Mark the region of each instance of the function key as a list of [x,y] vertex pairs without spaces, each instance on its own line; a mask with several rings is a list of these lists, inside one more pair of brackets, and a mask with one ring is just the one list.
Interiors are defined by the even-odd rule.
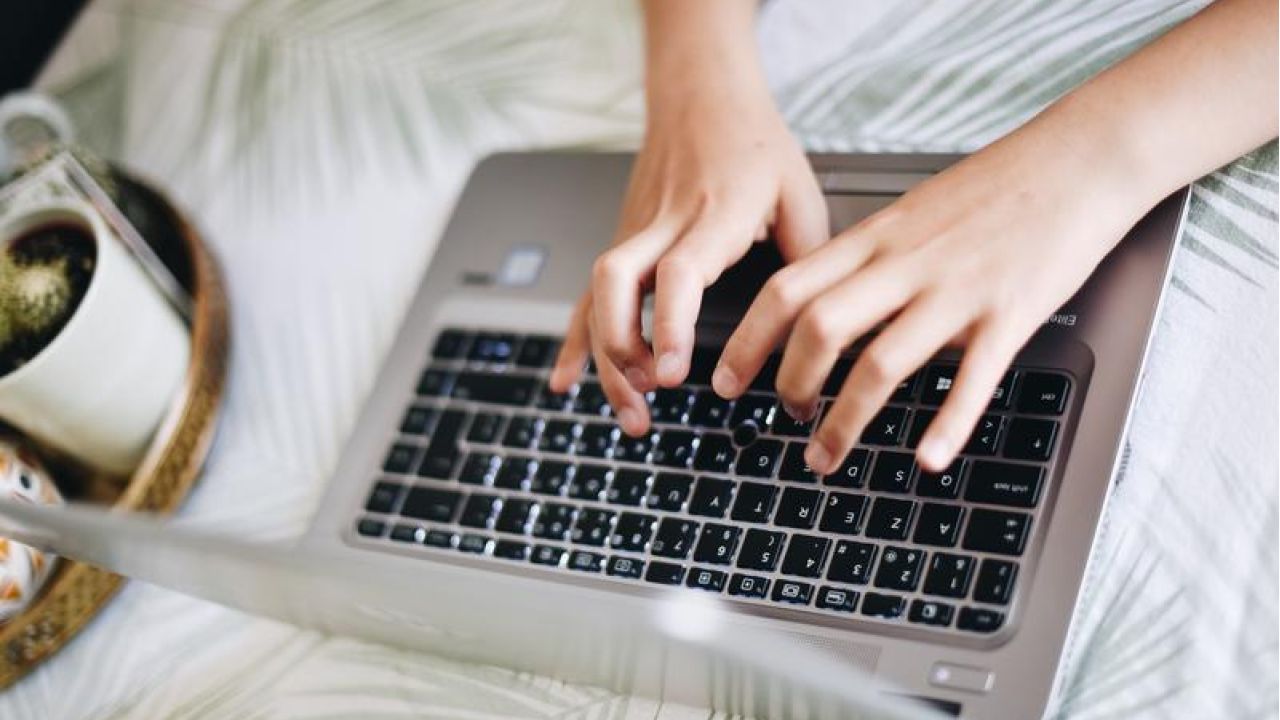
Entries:
[[722,518],[729,506],[732,499],[734,484],[732,480],[706,477],[702,477],[697,480],[690,502],[688,510],[690,514],[716,518]]
[[974,589],[974,599],[979,602],[1004,605],[1009,602],[1019,567],[1015,563],[992,559],[984,559],[979,570],[977,579]]
[[555,358],[555,353],[559,342],[553,337],[538,335],[532,335],[525,337],[515,358],[515,364],[521,367],[532,368],[543,368],[551,366]]
[[492,555],[497,558],[520,561],[524,561],[529,557],[530,547],[527,543],[509,540],[499,540],[495,543]]
[[939,602],[917,599],[912,602],[908,617],[911,622],[936,626],[949,626],[954,615],[954,608],[950,605]]
[[899,493],[904,493],[909,490],[915,467],[915,460],[913,455],[909,453],[892,451],[881,451],[878,455],[870,477],[869,488],[875,490]]
[[1027,508],[1032,508],[1037,505],[1041,490],[1043,471],[1041,467],[989,461],[975,462],[970,473],[965,493],[965,499],[973,502]]
[[948,547],[954,547],[959,536],[959,528],[964,508],[956,505],[933,503],[923,503],[913,540],[918,544]]
[[795,487],[787,487],[783,491],[773,523],[782,527],[802,529],[811,529],[817,523],[818,511],[822,496],[821,491]]
[[613,511],[585,508],[579,512],[571,533],[571,538],[574,543],[595,546],[603,546],[611,532],[614,515]]
[[433,368],[429,368],[421,374],[416,390],[417,395],[425,397],[443,397],[448,396],[452,389],[456,376],[453,372]]
[[394,483],[384,482],[377,482],[372,489],[365,504],[365,509],[371,512],[388,513],[392,512],[403,491],[403,487]]
[[684,388],[659,388],[655,391],[650,407],[652,422],[676,424],[684,424],[687,420],[691,404],[694,398],[692,391]]
[[680,512],[689,498],[693,481],[691,476],[680,473],[661,472],[657,474],[645,500],[645,506],[651,509],[673,512]]
[[981,509],[973,509],[963,543],[964,549],[1008,555],[1020,555],[1024,549],[1030,525],[1030,515]]
[[535,564],[549,566],[559,566],[565,551],[561,548],[545,545],[536,545],[530,558],[530,562]]
[[839,492],[829,492],[821,520],[820,528],[823,532],[847,535],[857,534],[867,502],[866,496],[855,494]]
[[702,528],[694,554],[694,562],[722,565],[728,565],[731,561],[738,544],[742,530],[736,527],[712,523],[708,523]]
[[385,472],[401,474],[407,473],[413,465],[419,450],[417,446],[401,443],[396,443],[390,449],[384,461],[382,468]]
[[384,521],[372,518],[361,518],[357,524],[357,531],[360,535],[368,537],[381,537],[386,531],[387,525]]
[[608,561],[606,568],[606,574],[611,576],[629,579],[639,579],[642,575],[645,564],[643,560],[621,556],[612,556]]
[[972,557],[944,553],[935,553],[931,559],[929,572],[923,590],[926,594],[957,598],[963,598],[967,594],[974,564]]
[[462,494],[458,492],[433,488],[414,487],[410,490],[404,501],[401,514],[406,517],[436,522],[445,523],[450,522],[461,501]]
[[692,409],[689,414],[689,424],[699,427],[723,428],[727,423],[731,407],[731,401],[721,398],[711,390],[702,390],[697,393]]
[[621,433],[615,426],[605,423],[588,423],[582,427],[573,445],[573,452],[580,456],[599,458],[609,457]]
[[1011,421],[1004,451],[1005,457],[1016,459],[1035,461],[1045,461],[1050,457],[1057,432],[1057,421],[1019,417]]
[[730,595],[742,597],[764,599],[770,582],[767,578],[753,575],[734,573],[730,579],[728,591]]
[[792,482],[817,483],[818,476],[809,466],[803,457],[807,447],[807,443],[799,442],[788,442],[783,457],[778,473],[780,479]]
[[400,426],[400,433],[408,435],[424,435],[428,433],[431,425],[437,416],[437,412],[434,408],[423,406],[416,406],[407,409]]
[[872,507],[865,533],[868,537],[891,540],[906,540],[916,505],[913,501],[882,497],[877,497]]
[[432,357],[439,360],[453,360],[461,358],[466,351],[470,338],[469,334],[463,331],[454,329],[443,330],[438,336],[432,350]]
[[651,554],[660,557],[683,559],[687,556],[693,544],[699,523],[672,517],[662,518],[650,547]]
[[908,412],[906,408],[894,406],[888,406],[883,408],[873,417],[864,430],[861,437],[861,442],[865,444],[892,446],[900,444],[907,422],[907,416]]
[[733,466],[737,457],[737,452],[732,441],[729,436],[722,433],[708,432],[701,436],[694,460],[694,468],[701,471],[724,473],[729,472]]
[[516,335],[508,333],[480,333],[474,339],[467,357],[470,362],[477,362],[504,365],[511,361],[515,353]]
[[686,582],[687,587],[718,593],[724,589],[728,575],[723,571],[700,568],[694,568],[689,572]]
[[921,403],[932,406],[939,406],[944,402],[954,382],[957,369],[957,365],[943,364],[929,366],[923,375],[924,379],[920,395]]
[[576,550],[570,553],[567,565],[569,569],[585,572],[600,572],[605,561],[605,556],[600,553],[580,550]]
[[768,522],[777,492],[777,486],[752,482],[743,482],[740,486],[731,513],[731,518],[736,521],[760,523]]
[[937,498],[954,499],[959,496],[960,480],[965,464],[964,459],[956,459],[948,468],[938,473],[931,473],[921,472],[918,476],[916,484],[916,494],[920,496]]
[[813,591],[813,587],[810,583],[779,579],[774,585],[771,597],[773,601],[802,605],[809,604]]
[[785,574],[813,578],[820,577],[825,563],[830,541],[826,538],[796,534],[789,539],[781,570]]
[[964,607],[960,611],[957,625],[959,629],[982,633],[992,633],[1000,628],[1004,620],[1004,614],[1000,612],[983,608]]
[[874,582],[877,587],[910,592],[915,590],[919,582],[925,553],[917,549],[889,546],[884,549]]
[[746,534],[737,561],[737,567],[750,570],[770,572],[776,567],[785,537],[783,533],[753,529],[749,529]]
[[827,579],[836,582],[861,585],[869,581],[871,567],[875,557],[877,549],[875,545],[859,542],[842,540],[836,543],[827,575]]
[[1057,415],[1062,413],[1065,408],[1070,389],[1070,380],[1065,375],[1041,372],[1026,372],[1023,377],[1021,387],[1018,395],[1017,408],[1019,412]]
[[905,608],[905,600],[898,596],[869,592],[864,594],[861,613],[866,616],[888,619],[893,619],[901,616]]
[[466,413],[456,410],[449,410],[442,413],[430,442],[418,467],[417,475],[439,479],[451,478],[462,454],[458,446],[458,439],[466,419]]
[[1009,370],[1004,375],[1001,381],[994,391],[988,408],[995,410],[1006,410],[1011,406],[1016,376],[1015,371]]
[[823,586],[818,592],[815,606],[819,609],[831,610],[848,613],[854,612],[858,595],[857,592],[840,588],[835,588],[828,586]]
[[824,484],[831,486],[857,488],[863,485],[867,468],[870,462],[871,455],[868,450],[860,448],[852,449],[837,470],[824,478]]
[[979,421],[973,430],[967,442],[963,452],[972,455],[991,455],[995,453],[1004,425],[1002,417],[997,415],[984,415]]
[[648,582],[667,585],[679,585],[683,579],[686,569],[681,565],[659,561],[651,561],[645,573],[644,579]]

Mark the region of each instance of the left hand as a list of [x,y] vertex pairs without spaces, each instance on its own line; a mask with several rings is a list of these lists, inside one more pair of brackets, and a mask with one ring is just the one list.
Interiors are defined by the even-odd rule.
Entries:
[[1104,158],[1021,130],[917,186],[895,202],[774,275],[763,288],[726,345],[712,381],[717,392],[726,398],[740,395],[780,341],[787,341],[776,386],[786,410],[808,421],[817,410],[820,390],[841,351],[885,322],[885,326],[858,357],[836,399],[812,437],[804,459],[816,473],[833,473],[897,385],[947,344],[964,345],[964,355],[951,391],[917,448],[917,460],[926,471],[942,471],[964,445],[1016,352],[1053,312],[1066,302],[1145,209]]

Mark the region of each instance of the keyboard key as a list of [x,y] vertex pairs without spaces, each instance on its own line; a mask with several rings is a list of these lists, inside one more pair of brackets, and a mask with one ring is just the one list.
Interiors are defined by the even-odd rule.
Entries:
[[731,401],[721,398],[711,390],[702,390],[697,393],[691,410],[689,414],[689,424],[697,427],[714,428],[722,428],[726,426],[731,408]]
[[402,434],[411,435],[424,435],[428,433],[432,424],[437,417],[437,412],[434,408],[422,406],[417,406],[407,409],[399,429]]
[[767,392],[772,392],[775,390],[777,373],[780,367],[781,359],[780,355],[771,355],[766,360],[749,385],[750,389]]
[[907,434],[904,446],[913,450],[917,447],[927,428],[937,414],[936,411],[924,408],[919,408],[914,411]]
[[861,442],[865,444],[892,446],[899,445],[906,427],[908,410],[904,407],[888,406],[881,409],[872,419],[862,433]]
[[689,498],[691,492],[693,480],[692,476],[680,473],[660,472],[655,477],[648,495],[645,499],[645,506],[651,509],[673,512],[680,512]]
[[623,513],[618,517],[610,542],[610,547],[615,550],[619,550],[631,552],[643,552],[651,536],[656,519],[652,516],[633,513]]
[[633,558],[621,556],[614,556],[609,558],[606,569],[606,573],[611,576],[629,579],[640,579],[645,565],[644,561]]
[[538,449],[543,452],[561,454],[567,454],[571,449],[579,428],[576,422],[565,420],[551,420],[546,422],[537,445]]
[[685,572],[685,568],[677,564],[659,561],[651,561],[645,575],[645,580],[652,583],[668,585],[679,585],[683,579]]
[[533,550],[530,560],[531,563],[548,566],[559,566],[562,558],[564,557],[565,551],[561,548],[545,545],[536,545]]
[[719,524],[707,523],[702,529],[694,553],[694,561],[700,563],[727,565],[731,562],[742,532],[740,528]]
[[686,582],[687,587],[718,593],[724,590],[727,577],[726,573],[722,571],[700,568],[694,568],[688,575]]
[[457,444],[467,414],[457,410],[448,410],[442,413],[432,437],[431,441],[426,450],[417,471],[419,476],[441,479],[450,478],[462,455]]
[[549,367],[553,364],[558,346],[558,340],[547,336],[532,335],[525,337],[515,358],[515,364],[521,367],[530,368],[544,368]]
[[476,414],[472,421],[466,437],[468,442],[478,444],[494,444],[500,435],[505,417],[497,413],[480,412]]
[[690,514],[722,519],[732,499],[734,485],[733,481],[722,479],[706,477],[700,477],[697,481],[690,501],[688,510]]
[[479,554],[485,553],[491,541],[490,538],[481,535],[471,534],[463,534],[460,539],[457,546],[458,550],[468,553]]
[[824,483],[831,486],[857,488],[863,485],[864,479],[871,456],[868,450],[860,448],[852,449],[837,470],[824,478]]
[[442,530],[428,530],[422,540],[423,544],[433,547],[451,549],[453,548],[457,541],[457,534]]
[[530,516],[536,507],[536,503],[530,500],[509,498],[503,504],[494,525],[495,530],[506,533],[522,535],[526,533],[528,529]]
[[570,536],[573,543],[594,546],[603,546],[611,534],[612,524],[615,512],[590,508],[585,508],[580,510]]
[[815,606],[820,609],[832,610],[840,612],[850,613],[854,612],[858,596],[857,592],[840,588],[835,588],[828,586],[823,586],[818,592]]
[[984,415],[977,423],[962,452],[972,455],[993,455],[997,446],[1003,429],[1003,418],[996,415]]
[[1011,562],[992,559],[983,559],[974,589],[974,600],[981,602],[1004,605],[1008,603],[1011,597],[1018,570],[1017,565]]
[[502,443],[505,447],[524,449],[530,449],[534,447],[540,427],[541,422],[536,418],[528,416],[513,416],[510,420],[503,436]]
[[1007,410],[1011,404],[1016,374],[1012,369],[1004,374],[1000,383],[993,392],[989,408],[995,410]]
[[745,574],[735,573],[730,578],[728,591],[730,595],[742,597],[763,599],[766,595],[769,584],[768,578]]
[[916,482],[916,494],[925,497],[953,499],[959,496],[960,481],[965,463],[964,459],[957,459],[947,468],[939,473],[920,472]]
[[590,423],[583,426],[573,445],[573,452],[581,456],[599,458],[605,458],[610,456],[620,434],[618,428],[610,424],[604,423]]
[[903,591],[914,591],[919,582],[925,553],[917,549],[889,546],[884,549],[880,563],[876,573],[874,583],[878,587]]
[[1017,406],[1018,411],[1026,413],[1060,415],[1065,408],[1070,388],[1070,380],[1064,375],[1050,373],[1028,372],[1023,375]]
[[878,497],[873,504],[866,530],[867,537],[891,540],[903,540],[907,538],[916,503],[911,501],[882,497]]
[[710,385],[710,380],[719,357],[720,352],[719,348],[696,346],[692,352],[689,373],[685,384],[696,385]]
[[473,494],[465,502],[458,523],[466,527],[487,528],[490,520],[497,505],[498,499],[495,495]]
[[402,516],[435,522],[446,523],[450,522],[461,501],[462,494],[454,491],[429,488],[415,487],[410,490],[405,499],[401,512]]
[[972,557],[943,553],[935,553],[930,562],[928,576],[924,585],[923,592],[930,595],[937,595],[954,598],[963,598],[967,594],[974,563]]
[[940,602],[917,599],[912,602],[908,617],[911,622],[944,627],[950,625],[954,614],[954,608],[950,605]]
[[701,471],[724,473],[729,472],[733,466],[737,456],[737,452],[729,436],[721,433],[705,433],[701,437],[694,461],[694,468]]
[[509,363],[514,355],[516,340],[515,335],[508,333],[478,333],[474,339],[467,357],[468,361],[503,365]]
[[530,491],[542,495],[558,496],[563,494],[569,483],[573,472],[573,467],[569,462],[544,460],[538,466],[533,476],[529,487]]
[[554,503],[547,503],[542,506],[533,523],[532,534],[536,537],[549,540],[564,541],[569,539],[570,531],[574,522],[575,508],[569,505]]
[[809,604],[814,587],[808,583],[796,581],[779,579],[774,585],[771,599],[776,602],[783,602],[792,604],[805,605]]
[[595,382],[584,382],[580,386],[572,404],[573,413],[598,416],[607,416],[611,413],[608,401],[601,386]]
[[387,525],[384,521],[372,518],[361,518],[357,524],[357,532],[361,535],[367,537],[380,537],[387,531]]
[[678,518],[668,517],[661,520],[656,533],[650,547],[651,554],[660,557],[683,559],[687,556],[693,544],[698,528],[698,523]]
[[392,446],[385,459],[382,467],[383,471],[390,473],[404,474],[409,472],[419,452],[419,448],[413,445],[401,443],[397,443]]
[[795,442],[788,442],[786,446],[778,473],[780,479],[793,482],[814,483],[818,482],[818,476],[809,466],[804,459],[807,443]]
[[768,522],[777,492],[777,486],[751,482],[742,482],[738,489],[737,497],[731,512],[731,518],[736,521],[763,523]]
[[895,388],[890,398],[890,402],[909,402],[914,397],[915,393],[919,386],[921,373],[916,371],[901,381]]
[[871,473],[869,488],[875,490],[899,493],[904,493],[909,490],[915,467],[914,456],[910,453],[890,451],[881,451],[877,457]]
[[776,440],[764,439],[755,442],[741,451],[734,470],[738,475],[758,477],[772,477],[783,449],[783,442]]
[[830,542],[827,538],[797,534],[792,536],[788,542],[781,570],[784,574],[815,578],[821,576]]
[[378,482],[374,486],[369,495],[364,508],[370,512],[385,513],[392,513],[403,492],[403,486],[386,482]]
[[458,374],[450,396],[457,400],[491,404],[514,406],[527,406],[532,402],[538,388],[539,380],[533,377],[476,372],[469,371]]
[[959,506],[934,503],[923,503],[913,540],[918,544],[948,547],[954,547],[958,539],[963,508]]
[[783,533],[755,529],[751,529],[746,532],[736,566],[743,569],[771,572],[776,567],[785,536]]
[[760,427],[753,421],[748,420],[733,427],[731,433],[731,437],[733,445],[738,448],[745,448],[756,442],[759,438],[762,432]]
[[838,492],[830,492],[827,497],[821,521],[820,528],[823,532],[847,535],[857,534],[868,499],[862,495]]
[[1013,459],[1037,461],[1048,460],[1052,452],[1058,426],[1055,421],[1020,417],[1011,421],[1004,449],[1004,456]]
[[653,476],[646,470],[620,469],[615,471],[613,479],[606,493],[605,500],[611,504],[636,507],[640,505],[647,493]]
[[834,363],[831,371],[825,381],[822,389],[821,394],[825,396],[834,396],[838,395],[853,365],[855,358],[846,356],[840,356]]
[[887,619],[894,619],[901,616],[905,608],[905,600],[898,596],[880,594],[880,593],[869,592],[864,594],[862,602],[862,615]]
[[605,490],[614,473],[609,467],[602,465],[583,463],[576,468],[568,492],[569,497],[581,500],[599,501],[603,498]]
[[1032,508],[1038,503],[1042,482],[1043,470],[1039,467],[989,461],[975,462],[970,473],[965,493],[965,499],[969,501],[1013,507]]
[[648,463],[657,437],[656,433],[649,433],[638,437],[633,437],[625,435],[620,435],[613,454],[614,459],[628,462],[646,464]]
[[872,564],[875,558],[877,549],[875,545],[858,542],[841,540],[836,543],[827,574],[827,579],[836,582],[862,585],[869,581]]
[[654,397],[650,405],[651,418],[653,422],[661,423],[682,424],[686,422],[694,396],[691,390],[683,388],[658,388],[654,393]]
[[450,329],[442,331],[438,336],[432,350],[432,357],[439,360],[453,360],[462,358],[465,354],[470,340],[469,334],[459,330]]
[[774,520],[774,524],[783,527],[803,529],[812,529],[817,520],[818,510],[822,497],[821,491],[793,487],[787,487],[783,491]]
[[694,455],[694,448],[697,437],[691,432],[679,430],[665,430],[661,434],[652,454],[651,460],[655,465],[678,468],[684,468],[690,465]]
[[389,536],[391,540],[404,543],[421,544],[425,539],[426,533],[426,529],[418,526],[401,524],[397,524],[392,527]]
[[751,421],[758,428],[762,430],[768,428],[772,422],[776,407],[775,399],[770,396],[751,393],[739,397],[736,401],[729,422],[730,427],[735,427]]
[[1004,620],[1004,614],[1000,612],[983,608],[963,607],[960,611],[957,625],[959,629],[982,633],[992,633],[999,629]]
[[956,365],[929,365],[924,375],[924,380],[921,390],[920,399],[923,404],[934,406],[940,406],[945,400],[954,381],[957,369]]
[[509,540],[499,540],[495,543],[492,555],[497,558],[520,561],[524,561],[529,557],[530,547],[527,543]]
[[416,390],[417,395],[425,397],[444,397],[450,394],[456,376],[454,372],[433,368],[429,368],[421,374]]
[[567,567],[573,570],[596,573],[601,571],[606,556],[601,553],[579,550],[574,550],[569,556]]
[[1025,514],[978,509],[972,511],[963,542],[964,549],[1008,555],[1020,555],[1024,549],[1030,525],[1030,516]]
[[570,393],[558,393],[554,391],[545,382],[540,386],[533,402],[533,406],[539,409],[557,412],[563,412],[568,410],[572,405],[574,398]]
[[494,486],[502,489],[521,490],[526,488],[530,482],[533,475],[537,468],[537,461],[526,457],[513,456],[505,459],[494,476],[493,481]]
[[808,437],[812,432],[816,418],[820,417],[821,413],[816,413],[814,418],[806,421],[799,421],[791,416],[784,410],[775,414],[773,425],[774,434],[790,437]]

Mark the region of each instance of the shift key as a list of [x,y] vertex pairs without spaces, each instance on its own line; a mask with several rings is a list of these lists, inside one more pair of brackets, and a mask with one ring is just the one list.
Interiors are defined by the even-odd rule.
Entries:
[[964,499],[974,502],[1012,507],[1033,508],[1038,502],[1041,493],[1043,469],[1036,466],[988,461],[978,461],[973,464],[969,477]]

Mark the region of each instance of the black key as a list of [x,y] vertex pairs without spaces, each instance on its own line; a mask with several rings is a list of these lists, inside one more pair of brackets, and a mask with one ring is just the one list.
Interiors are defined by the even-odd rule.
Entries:
[[533,501],[522,499],[510,498],[505,500],[494,524],[494,529],[501,532],[523,535],[528,529],[530,517],[537,505]]
[[904,445],[910,449],[915,449],[918,445],[925,431],[937,413],[936,411],[923,408],[915,409],[910,425]]
[[620,469],[615,471],[613,479],[606,493],[605,500],[611,504],[630,506],[639,506],[646,495],[653,476],[648,471],[629,469]]
[[578,466],[569,487],[568,495],[575,499],[596,501],[601,500],[613,473],[608,466],[584,463]]
[[756,477],[772,477],[783,449],[783,443],[777,440],[766,439],[755,442],[741,451],[735,467],[735,472],[740,475]]
[[899,493],[904,493],[909,490],[915,467],[914,456],[909,453],[890,451],[881,451],[878,455],[870,477],[869,489]]
[[769,585],[769,579],[758,576],[735,573],[730,578],[728,593],[734,596],[764,599]]
[[909,402],[914,396],[919,384],[921,373],[917,371],[901,381],[895,388],[890,398],[890,402]]
[[1013,507],[1032,508],[1038,503],[1042,482],[1043,470],[1039,467],[987,461],[975,462],[970,473],[965,493],[965,499],[969,501]]
[[709,523],[702,528],[695,550],[693,558],[695,562],[722,565],[727,565],[731,562],[742,532],[740,528],[724,525]]
[[496,496],[480,494],[473,494],[467,498],[458,521],[460,525],[477,528],[487,528],[498,501]]
[[947,396],[955,378],[957,366],[953,365],[930,365],[924,375],[924,380],[921,390],[920,399],[922,403],[932,406],[940,406]]
[[427,533],[426,529],[418,526],[401,524],[396,524],[391,530],[389,537],[394,541],[407,543],[420,544],[424,541]]
[[771,396],[749,393],[738,398],[728,424],[732,427],[736,427],[749,421],[754,423],[758,429],[768,428],[773,419],[776,408],[775,400]]
[[503,436],[502,443],[505,447],[524,449],[533,449],[539,431],[540,421],[536,418],[528,416],[513,416],[510,420]]
[[698,523],[692,521],[669,517],[662,519],[651,544],[650,551],[653,556],[682,559],[687,556],[693,544],[698,528]]
[[827,538],[796,534],[789,539],[781,570],[784,574],[815,578],[821,576],[830,542]]
[[656,433],[647,433],[638,437],[633,437],[625,435],[620,436],[613,454],[614,459],[636,463],[648,463],[656,440]]
[[803,529],[810,529],[815,525],[818,515],[818,509],[821,502],[821,491],[792,487],[787,487],[783,491],[774,520],[774,524],[783,527]]
[[939,602],[917,599],[912,602],[908,617],[911,622],[944,627],[950,625],[954,614],[954,608],[950,605]]
[[549,453],[564,454],[568,453],[572,447],[579,428],[576,422],[565,420],[550,420],[545,423],[537,446],[540,451]]
[[396,503],[399,499],[403,491],[403,487],[394,483],[378,482],[372,489],[365,505],[365,509],[371,512],[384,513],[392,513]]
[[387,525],[384,521],[371,518],[362,518],[357,524],[357,531],[360,535],[368,537],[381,537],[386,531]]
[[533,377],[467,371],[459,374],[453,387],[451,395],[454,399],[482,403],[515,406],[526,406],[531,403],[538,388],[539,380]]
[[710,385],[712,375],[720,354],[719,348],[695,347],[692,353],[689,373],[685,384],[698,385]]
[[963,542],[964,549],[1008,555],[1020,555],[1024,549],[1030,525],[1030,516],[1025,514],[978,509],[972,511]]
[[640,579],[645,565],[644,561],[633,558],[621,556],[614,556],[609,559],[606,569],[606,573],[611,576],[629,579]]
[[610,547],[615,550],[619,550],[631,552],[643,552],[651,536],[656,519],[652,516],[633,513],[622,513],[618,518],[614,528],[613,534],[610,539]]
[[888,406],[881,409],[872,419],[862,433],[861,442],[865,444],[892,446],[899,445],[905,432],[907,421],[907,408],[892,406]]
[[1023,376],[1017,404],[1018,412],[1059,415],[1065,408],[1070,388],[1070,380],[1064,375],[1036,372],[1027,372]]
[[538,465],[529,486],[530,491],[539,494],[557,496],[562,495],[569,484],[573,473],[573,467],[569,462],[545,460]]
[[1019,567],[1014,563],[992,559],[983,559],[974,589],[974,597],[976,601],[1002,605],[1009,603]]
[[533,550],[530,562],[541,565],[552,566],[559,566],[561,560],[565,553],[563,549],[557,547],[545,545],[536,545]]
[[722,428],[726,425],[731,407],[731,401],[721,398],[711,390],[702,390],[697,393],[692,409],[689,414],[689,423],[696,427]]
[[505,417],[501,414],[482,412],[474,416],[467,434],[467,442],[481,444],[492,444],[496,442],[500,434]]
[[812,470],[804,459],[804,454],[808,443],[796,442],[788,442],[783,457],[778,473],[780,479],[793,482],[816,483],[818,479],[817,474]]
[[499,364],[508,364],[514,355],[516,340],[515,335],[508,333],[478,333],[473,341],[468,356],[468,361]]
[[768,522],[777,492],[777,486],[751,482],[743,482],[739,487],[736,500],[731,511],[732,520],[760,523]]
[[571,406],[573,402],[573,397],[568,393],[558,393],[552,390],[547,383],[542,383],[534,400],[534,407],[545,410],[560,412],[567,411]]
[[733,466],[737,456],[737,452],[729,436],[721,433],[706,433],[701,436],[694,462],[694,468],[701,471],[728,473]]
[[837,396],[846,378],[854,363],[854,358],[845,356],[841,356],[834,363],[831,371],[825,381],[820,394],[827,396]]
[[461,501],[462,494],[454,491],[429,488],[416,487],[409,490],[400,512],[402,516],[436,522],[445,523],[450,522]]
[[400,426],[400,433],[410,435],[424,435],[428,433],[432,424],[437,417],[437,412],[434,408],[422,406],[417,406],[407,409]]
[[650,460],[656,465],[680,468],[688,467],[693,459],[696,436],[692,432],[677,430],[666,430],[661,433]]
[[659,388],[654,391],[654,396],[650,406],[651,418],[653,422],[676,424],[684,424],[687,419],[693,399],[693,392],[684,388]]
[[456,375],[453,372],[434,368],[429,368],[421,375],[416,389],[417,395],[427,397],[446,397],[451,392]]
[[760,437],[761,431],[760,427],[753,421],[746,421],[733,427],[731,437],[734,446],[738,448],[744,448],[751,445]]
[[526,489],[537,467],[537,461],[526,457],[513,456],[505,459],[492,480],[495,487],[514,490]]
[[918,584],[924,560],[925,552],[915,549],[889,546],[884,549],[875,577],[874,584],[878,587],[903,591],[914,591]]
[[861,613],[866,616],[888,619],[893,619],[901,616],[905,608],[905,600],[898,596],[869,592],[864,594]]
[[785,536],[785,533],[751,529],[746,532],[737,562],[737,567],[750,570],[765,571],[773,571],[777,564]]
[[954,547],[959,537],[959,528],[964,508],[959,506],[934,503],[923,503],[913,540],[918,544],[948,547]]
[[850,535],[857,534],[868,499],[862,495],[838,492],[829,492],[821,520],[820,528],[823,532]]
[[568,539],[574,520],[575,507],[556,503],[549,503],[542,506],[533,523],[532,534],[536,537],[551,540],[563,541]]
[[404,474],[409,472],[419,451],[417,446],[401,443],[397,443],[392,446],[385,459],[382,467],[385,472],[391,473]]
[[871,569],[877,550],[876,546],[872,544],[843,540],[837,542],[833,552],[826,579],[836,582],[851,584],[866,584],[870,578]]
[[920,472],[916,482],[916,494],[925,497],[953,499],[959,496],[960,480],[966,462],[962,459],[955,459],[949,467],[939,473]]
[[570,554],[567,565],[569,569],[585,572],[600,572],[605,561],[605,556],[601,553],[579,550],[575,550]]
[[499,540],[495,543],[492,555],[497,558],[521,561],[525,561],[529,557],[530,547],[527,543],[509,540]]
[[993,392],[989,408],[995,410],[1004,410],[1009,408],[1011,404],[1016,373],[1011,370],[1005,373],[1000,383]]
[[606,423],[591,423],[584,425],[573,446],[574,453],[581,456],[600,458],[608,458],[614,447],[620,432],[617,427]]
[[464,534],[459,541],[458,546],[458,550],[469,553],[482,554],[487,550],[491,538],[480,535],[472,534]]
[[803,605],[809,604],[812,595],[813,587],[810,583],[779,579],[774,585],[772,596],[772,601]]
[[466,351],[470,338],[469,334],[459,330],[449,329],[443,331],[438,335],[432,351],[432,357],[439,360],[454,360],[463,357]]
[[871,455],[867,449],[855,448],[850,452],[837,470],[824,478],[824,483],[831,486],[856,488],[862,486]]
[[979,421],[975,427],[962,452],[972,455],[989,455],[994,454],[1003,430],[1003,418],[996,415],[984,415]]
[[777,355],[771,355],[765,361],[760,370],[752,380],[749,386],[751,389],[760,391],[771,392],[775,390],[777,373],[780,367],[781,361],[781,357]]
[[572,404],[573,411],[579,414],[605,416],[610,415],[610,406],[601,386],[595,382],[584,382],[580,386]]
[[1004,457],[1023,460],[1040,461],[1048,460],[1052,452],[1058,426],[1055,421],[1020,417],[1011,420],[1004,449]]
[[731,502],[734,486],[733,481],[715,478],[701,477],[697,481],[693,494],[690,500],[688,510],[689,514],[718,518],[723,517]]
[[854,612],[858,595],[855,591],[827,586],[822,586],[819,591],[815,603],[816,608],[849,613]]
[[457,537],[455,533],[442,530],[430,530],[426,532],[422,542],[426,545],[434,547],[451,549],[457,541]]
[[925,594],[957,598],[963,598],[967,594],[974,563],[973,557],[942,553],[935,553],[930,561],[929,570],[923,589]]
[[680,585],[685,573],[685,568],[677,564],[658,561],[651,561],[645,573],[645,580],[652,583],[668,585]]
[[541,368],[550,367],[553,363],[558,345],[558,340],[546,336],[532,335],[525,337],[515,358],[515,364],[522,367],[531,368]]
[[451,477],[461,455],[457,442],[467,415],[460,410],[446,410],[441,416],[417,471],[420,476],[444,479]]
[[1004,614],[998,611],[981,608],[965,607],[960,609],[957,625],[959,629],[982,633],[992,633],[999,629],[1004,620]]
[[485,485],[491,483],[494,475],[500,463],[500,458],[492,453],[469,453],[464,462],[458,478],[460,483],[475,485]]
[[689,498],[692,487],[693,477],[680,473],[660,472],[655,477],[649,493],[644,502],[647,508],[672,512],[678,512],[682,510],[685,503]]
[[873,504],[865,533],[868,537],[891,540],[903,540],[907,538],[916,503],[911,501],[882,497],[878,497]]
[[595,546],[603,546],[611,534],[612,524],[615,512],[589,508],[584,508],[579,511],[570,536],[573,543]]
[[808,437],[814,428],[815,422],[821,413],[815,413],[814,417],[806,421],[797,420],[784,410],[775,414],[773,425],[773,434],[792,437]]
[[722,571],[700,568],[694,568],[688,575],[686,582],[687,587],[719,593],[724,589],[727,577],[726,573]]

